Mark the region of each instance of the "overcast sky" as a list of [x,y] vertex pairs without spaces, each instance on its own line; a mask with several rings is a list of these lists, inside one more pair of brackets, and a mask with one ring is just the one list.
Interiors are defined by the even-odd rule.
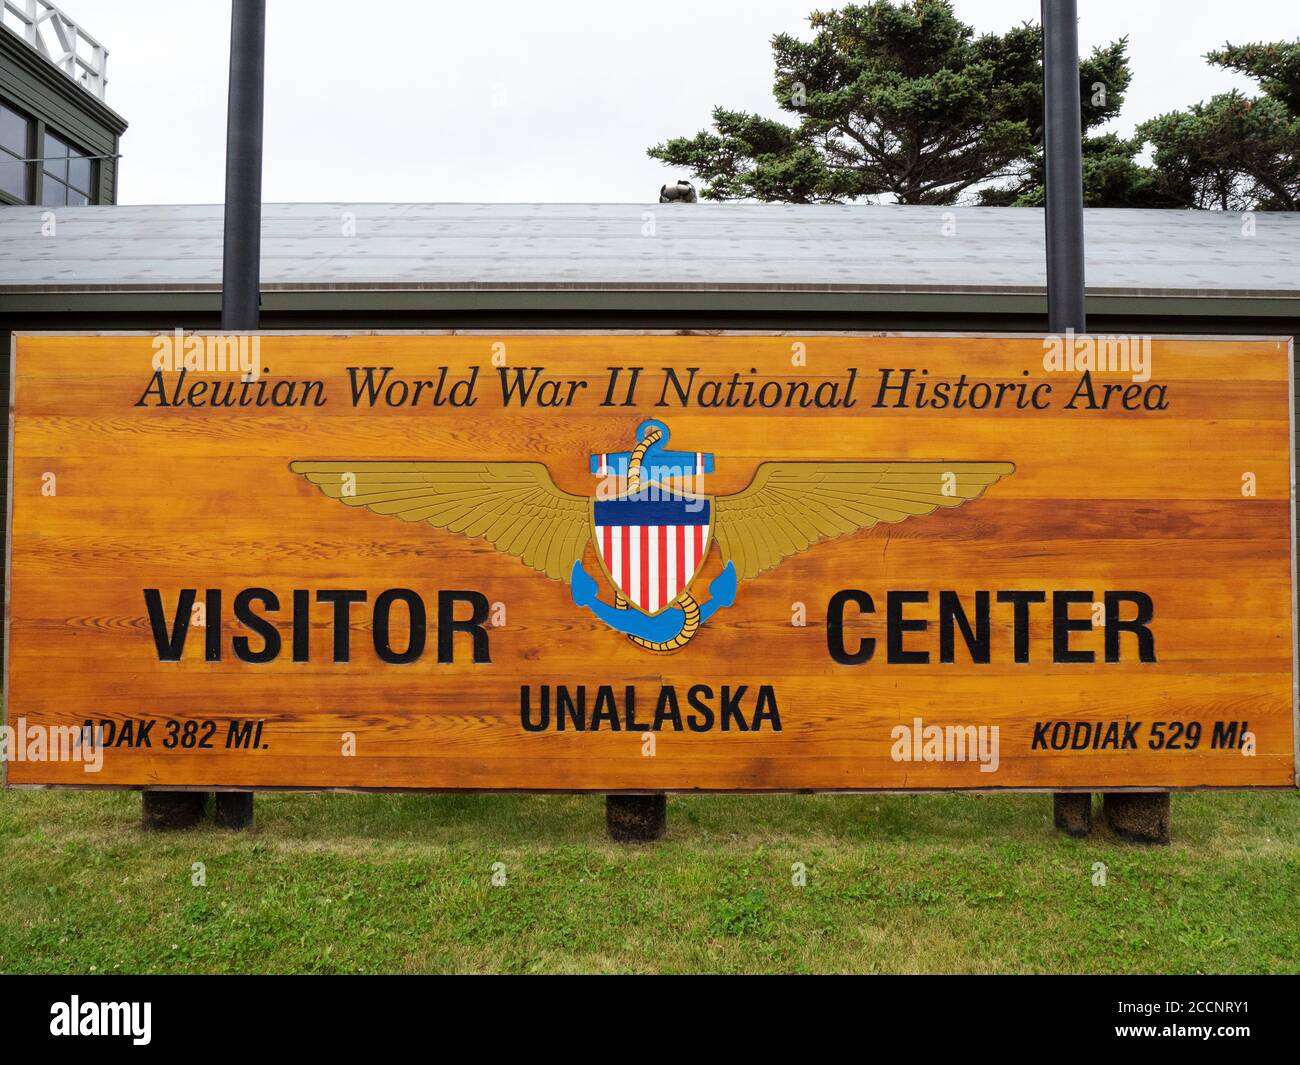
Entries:
[[[653,4],[598,0],[444,3],[437,0],[268,0],[264,197],[265,201],[650,201],[677,173],[646,157],[646,146],[704,128],[714,104],[780,116],[772,97],[771,34],[784,31],[808,37],[807,13],[831,0],[710,0]],[[120,203],[220,202],[222,195],[230,4],[219,0],[58,0],[59,5],[110,49],[107,102],[131,123],[122,143]],[[1300,37],[1300,6],[1293,0],[1079,0],[1081,49],[1128,34],[1134,79],[1117,129],[1125,133],[1144,118],[1253,82],[1207,66],[1201,55],[1221,43]],[[980,31],[999,31],[1039,15],[1036,0],[957,0],[957,14]]]

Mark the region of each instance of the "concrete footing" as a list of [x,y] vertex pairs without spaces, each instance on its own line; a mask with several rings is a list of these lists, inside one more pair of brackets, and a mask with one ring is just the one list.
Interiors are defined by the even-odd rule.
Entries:
[[217,827],[227,829],[245,829],[252,826],[254,814],[254,792],[217,792],[215,796],[214,819]]
[[167,831],[191,828],[200,823],[204,815],[206,794],[202,792],[180,792],[142,791],[141,820],[142,828],[147,831]]
[[1084,837],[1090,834],[1093,822],[1092,815],[1093,797],[1091,793],[1053,793],[1053,810],[1054,824],[1057,829],[1073,837]]
[[606,795],[606,824],[609,837],[616,842],[649,842],[660,839],[666,831],[666,795],[661,793],[646,795]]
[[1110,829],[1120,838],[1134,842],[1150,844],[1168,844],[1170,840],[1170,794],[1166,792],[1115,792],[1103,794],[1103,810]]

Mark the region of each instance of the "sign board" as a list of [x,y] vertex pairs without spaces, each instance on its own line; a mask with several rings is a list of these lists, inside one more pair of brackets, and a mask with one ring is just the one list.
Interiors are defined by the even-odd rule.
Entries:
[[18,334],[14,343],[7,638],[7,780],[11,785],[582,790],[700,790],[1286,787],[1296,784],[1291,356],[1289,340],[933,335],[405,334],[199,336]]

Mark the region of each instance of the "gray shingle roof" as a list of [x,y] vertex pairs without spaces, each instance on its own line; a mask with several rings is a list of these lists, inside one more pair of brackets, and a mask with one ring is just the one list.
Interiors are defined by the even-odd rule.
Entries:
[[[266,204],[263,215],[262,280],[264,290],[359,289],[538,289],[1009,292],[1038,293],[1044,288],[1043,212],[1029,209],[707,204]],[[210,290],[220,286],[223,211],[219,204],[58,208],[55,235],[42,236],[42,208],[0,208],[0,291]],[[1255,214],[1253,236],[1235,213],[1091,209],[1086,212],[1088,292],[1143,295],[1189,294],[1300,297],[1300,213]],[[354,217],[355,236],[344,235],[348,212]]]

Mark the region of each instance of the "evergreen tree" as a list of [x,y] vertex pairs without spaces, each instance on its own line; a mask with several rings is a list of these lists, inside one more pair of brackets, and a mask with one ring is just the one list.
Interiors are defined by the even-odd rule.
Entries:
[[1153,145],[1153,165],[1182,206],[1231,210],[1300,210],[1300,41],[1236,46],[1229,44],[1206,56],[1210,62],[1257,78],[1265,95],[1251,98],[1234,91],[1182,110],[1159,116],[1139,126],[1138,135]]
[[[1041,188],[1042,94],[1041,30],[1030,23],[1001,34],[977,34],[957,18],[949,0],[878,1],[810,15],[811,42],[780,33],[772,41],[775,64],[774,95],[781,109],[799,117],[793,124],[720,107],[713,111],[713,130],[673,139],[649,149],[650,156],[689,170],[702,185],[702,196],[716,201],[742,198],[799,203],[835,203],[882,197],[906,204],[951,204],[983,192],[985,202],[1026,202]],[[1086,131],[1118,115],[1130,79],[1125,40],[1095,50],[1080,63],[1082,123]]]

